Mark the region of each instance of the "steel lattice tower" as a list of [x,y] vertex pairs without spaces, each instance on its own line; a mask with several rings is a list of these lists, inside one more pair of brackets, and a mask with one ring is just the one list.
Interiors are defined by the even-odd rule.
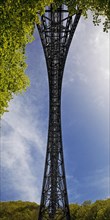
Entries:
[[62,81],[65,63],[69,47],[76,28],[80,18],[81,14],[80,12],[74,16],[69,16],[67,7],[63,5],[59,8],[57,10],[53,10],[52,4],[50,7],[47,7],[44,15],[40,17],[41,23],[37,26],[38,28],[43,47],[47,65],[49,85],[49,97],[50,101],[49,116],[49,122],[48,137],[46,158],[43,183],[41,201],[39,215],[38,220],[56,220],[60,219],[65,220],[70,220],[70,216],[68,200],[66,182],[64,165],[63,150],[62,142],[61,123],[61,93]]

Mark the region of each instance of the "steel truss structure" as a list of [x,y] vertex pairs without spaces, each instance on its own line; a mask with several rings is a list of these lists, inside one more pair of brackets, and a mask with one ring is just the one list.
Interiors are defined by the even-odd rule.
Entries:
[[66,182],[64,165],[63,148],[62,142],[61,123],[61,95],[62,81],[65,63],[71,41],[74,34],[81,15],[80,12],[74,16],[69,15],[67,7],[63,5],[55,11],[52,6],[47,7],[44,15],[40,17],[41,23],[37,25],[39,32],[45,55],[48,73],[49,87],[49,97],[50,101],[49,118],[49,122],[48,137],[46,158],[43,183],[41,201],[39,215],[38,220],[70,220],[70,216],[68,200]]

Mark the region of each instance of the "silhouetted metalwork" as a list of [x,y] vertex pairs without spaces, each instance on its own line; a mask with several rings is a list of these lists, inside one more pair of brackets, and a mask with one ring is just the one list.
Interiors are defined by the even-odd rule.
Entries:
[[69,47],[76,28],[81,15],[81,13],[79,13],[73,17],[69,15],[67,7],[63,5],[55,11],[52,7],[46,8],[45,14],[40,17],[42,23],[38,25],[38,28],[42,43],[45,55],[47,65],[49,85],[50,111],[49,114],[49,123],[48,138],[46,158],[44,174],[43,184],[39,216],[38,220],[58,220],[61,215],[61,220],[70,220],[70,216],[68,200],[66,182],[64,165],[63,150],[62,142],[61,123],[61,92],[63,73],[66,59]]

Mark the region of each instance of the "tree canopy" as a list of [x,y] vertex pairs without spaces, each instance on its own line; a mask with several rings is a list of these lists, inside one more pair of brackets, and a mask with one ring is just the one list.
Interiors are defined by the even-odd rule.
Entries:
[[[110,218],[110,199],[106,199],[108,200],[98,200],[94,203],[90,203],[90,201],[85,201],[82,205],[74,204],[70,204],[70,210],[71,220],[109,220]],[[36,220],[38,217],[39,207],[36,203],[17,201],[15,202],[13,201],[9,202],[1,202],[0,205],[0,220],[23,220]],[[62,219],[60,215],[59,214],[58,220],[60,220]]]
[[103,30],[106,32],[108,32],[108,29],[110,29],[110,0],[94,0],[96,1],[90,0],[63,0],[63,2],[65,2],[68,7],[71,14],[77,13],[77,11],[78,9],[82,11],[82,15],[86,17],[87,19],[87,15],[89,10],[92,11],[93,17],[93,21],[95,25],[99,25],[101,21],[101,17],[99,16],[103,16],[104,18],[103,26]]
[[68,7],[71,15],[77,13],[79,9],[86,18],[88,10],[91,10],[93,13],[93,21],[95,25],[99,25],[101,20],[99,16],[101,15],[105,17],[104,26],[104,31],[108,31],[110,24],[110,0],[75,0],[77,1],[71,0],[60,0],[62,1],[54,0],[27,0],[29,1],[21,0],[1,0],[0,6],[1,10],[0,28],[1,44],[0,52],[1,58],[1,82],[0,86],[1,90],[1,106],[0,115],[2,115],[7,109],[9,101],[13,98],[14,95],[26,90],[30,83],[28,76],[24,73],[27,66],[26,63],[25,49],[27,44],[33,41],[34,39],[33,35],[35,24],[39,22],[38,15],[37,13],[43,14],[45,11],[45,7],[53,3],[55,7],[57,7],[62,4],[66,4]]
[[33,34],[35,23],[38,23],[38,17],[37,12],[44,13],[45,6],[51,3],[53,1],[49,0],[42,1],[30,0],[27,1],[23,0],[2,0],[1,7],[0,33],[1,39],[1,46],[0,50],[1,58],[1,86],[0,84],[1,92],[1,98],[0,103],[1,101],[1,106],[0,115],[2,115],[6,110],[7,112],[8,103],[13,97],[14,93],[15,94],[21,93],[24,90],[29,86],[29,79],[25,73],[25,70],[27,66],[26,64],[25,49],[27,44],[31,42],[34,38],[33,39]]

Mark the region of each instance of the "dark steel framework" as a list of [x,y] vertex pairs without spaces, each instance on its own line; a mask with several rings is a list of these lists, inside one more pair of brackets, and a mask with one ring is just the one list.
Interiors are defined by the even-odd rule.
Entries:
[[64,163],[61,127],[61,93],[62,81],[65,63],[69,47],[76,28],[80,18],[81,14],[80,12],[74,16],[69,15],[67,7],[63,5],[59,8],[57,10],[53,10],[52,4],[50,7],[47,7],[44,15],[40,17],[41,22],[38,26],[38,28],[42,43],[45,55],[47,65],[49,85],[49,97],[50,101],[49,116],[49,124],[48,137],[46,158],[43,183],[41,201],[39,215],[38,220],[58,220],[59,218],[63,220],[70,220],[70,216],[68,200],[66,183]]

